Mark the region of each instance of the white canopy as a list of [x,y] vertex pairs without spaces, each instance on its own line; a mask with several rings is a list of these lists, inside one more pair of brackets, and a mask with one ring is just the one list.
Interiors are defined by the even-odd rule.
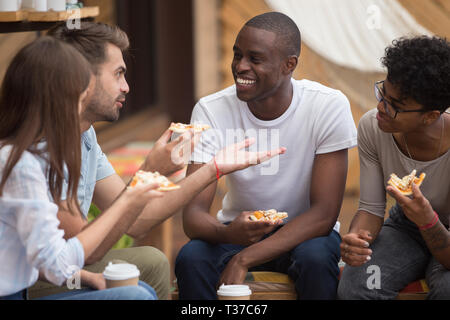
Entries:
[[264,0],[274,10],[284,13],[293,19],[300,28],[302,35],[302,39],[312,50],[333,63],[365,72],[384,72],[380,61],[386,47],[391,44],[393,40],[403,36],[424,35],[431,35],[433,34],[416,22],[409,12],[395,0],[271,0]]

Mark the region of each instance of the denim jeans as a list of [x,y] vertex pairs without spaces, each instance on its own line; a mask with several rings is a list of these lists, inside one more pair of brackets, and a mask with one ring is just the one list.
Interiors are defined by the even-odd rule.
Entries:
[[[450,271],[446,269],[438,262],[432,256],[416,225],[407,218],[399,206],[393,206],[390,211],[390,216],[385,222],[378,236],[371,245],[372,253],[371,260],[363,265],[358,267],[345,266],[338,288],[338,299],[378,299],[382,300],[395,299],[400,291],[410,283],[424,277],[430,290],[427,299],[450,299]],[[377,285],[376,277],[380,277]]]
[[[334,230],[327,236],[314,238],[300,244],[291,251],[272,261],[251,269],[250,271],[272,271],[288,274],[294,282],[297,293],[299,299],[335,299],[338,283],[340,252],[339,246],[341,240],[339,234]],[[216,288],[221,274],[232,257],[246,247],[230,244],[211,244],[201,240],[192,240],[183,247],[177,257],[175,267],[180,299],[203,299],[210,300],[217,299]]]
[[[84,289],[68,291],[61,293],[36,299],[39,300],[157,300],[157,296],[155,290],[144,282],[140,281],[138,286],[128,286],[113,288],[102,290]],[[6,297],[0,297],[0,300],[23,300],[24,298],[23,290],[17,293]]]

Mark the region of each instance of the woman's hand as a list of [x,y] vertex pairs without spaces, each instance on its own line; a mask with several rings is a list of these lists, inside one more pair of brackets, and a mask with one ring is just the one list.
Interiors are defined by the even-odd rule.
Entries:
[[241,150],[251,145],[255,142],[254,138],[244,139],[243,141],[226,147],[218,152],[213,161],[215,160],[218,169],[223,175],[231,173],[235,171],[244,169],[249,167],[253,165],[259,164],[286,152],[286,148],[283,147],[269,151],[257,152],[252,152]]
[[413,193],[412,198],[410,198],[404,195],[397,189],[389,185],[386,189],[395,199],[399,205],[402,209],[406,217],[413,222],[418,226],[424,226],[428,224],[433,220],[435,216],[434,211],[429,201],[424,196],[421,192],[419,187],[413,183],[412,188]]
[[340,246],[342,260],[347,264],[351,266],[358,266],[362,265],[371,259],[372,250],[369,249],[370,242],[372,238],[369,231],[360,229],[358,233],[349,233],[343,236]]
[[82,269],[80,272],[81,281],[81,285],[89,287],[96,290],[101,290],[106,289],[106,282],[104,278],[102,273],[95,273],[87,271]]
[[128,212],[133,212],[140,213],[147,204],[151,199],[161,197],[162,197],[164,193],[154,190],[160,187],[158,183],[154,183],[146,185],[137,185],[133,187],[127,187],[119,197],[117,200],[121,202],[128,210]]

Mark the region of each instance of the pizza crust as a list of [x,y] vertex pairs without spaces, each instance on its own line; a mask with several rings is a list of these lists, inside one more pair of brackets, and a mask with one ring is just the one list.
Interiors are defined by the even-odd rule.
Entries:
[[274,209],[269,209],[271,210],[261,210],[253,211],[249,218],[253,221],[268,221],[275,222],[281,220],[282,220],[288,217],[288,213],[286,212],[278,212]]
[[173,123],[172,121],[170,128],[169,128],[172,132],[179,133],[184,133],[190,130],[191,129],[193,129],[195,133],[197,133],[210,129],[210,126],[206,124],[191,124]]
[[157,191],[167,192],[168,191],[172,191],[180,188],[180,186],[173,183],[166,177],[162,175],[158,172],[148,172],[141,170],[137,171],[130,184],[129,187],[134,187],[138,185],[145,185],[153,183],[157,183],[160,185]]
[[413,183],[420,187],[426,175],[425,173],[421,173],[419,177],[416,177],[417,170],[413,170],[410,174],[405,176],[401,179],[396,175],[397,174],[392,173],[389,180],[388,179],[388,184],[394,187],[395,188],[404,195],[411,195],[413,194],[412,189],[412,183]]

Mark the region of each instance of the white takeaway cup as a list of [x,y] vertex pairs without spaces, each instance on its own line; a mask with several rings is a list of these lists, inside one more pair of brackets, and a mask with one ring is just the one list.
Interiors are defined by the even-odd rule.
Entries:
[[105,279],[107,288],[121,287],[122,286],[138,285],[139,278],[140,272],[136,265],[125,263],[114,264],[110,261],[103,272],[103,276]]
[[35,10],[38,11],[47,11],[47,0],[35,0],[34,7]]
[[19,4],[17,0],[0,0],[0,11],[4,12],[17,11],[19,10]]
[[48,10],[59,11],[65,11],[66,9],[66,1],[64,0],[47,0],[47,6]]
[[219,288],[217,292],[217,293],[219,300],[250,300],[250,299],[252,292],[249,287],[248,285],[226,285],[222,284]]

